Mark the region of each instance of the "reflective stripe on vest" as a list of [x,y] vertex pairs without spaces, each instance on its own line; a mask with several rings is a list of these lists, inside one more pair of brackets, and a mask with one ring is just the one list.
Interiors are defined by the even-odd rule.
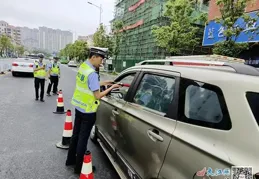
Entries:
[[59,73],[59,69],[60,71],[58,64],[54,65],[56,64],[52,64],[51,73],[51,75],[58,75]]
[[[39,70],[34,72],[34,77],[43,78],[45,78],[47,73],[46,74],[46,70],[44,69]],[[45,65],[44,62],[42,66],[40,66],[38,62],[35,62],[36,69],[40,67],[45,67],[44,68],[46,67],[46,63]]]
[[92,91],[89,89],[88,84],[88,76],[92,73],[96,71],[84,62],[79,68],[76,79],[76,86],[75,90],[71,103],[75,106],[85,110],[86,113],[89,113],[96,112],[100,103],[99,100],[96,99]]

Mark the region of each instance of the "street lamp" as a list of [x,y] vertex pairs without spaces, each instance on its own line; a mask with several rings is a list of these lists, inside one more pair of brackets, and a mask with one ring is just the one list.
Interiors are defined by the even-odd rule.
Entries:
[[101,25],[101,15],[103,11],[102,9],[102,5],[100,3],[100,6],[98,6],[90,2],[87,3],[91,5],[92,5],[98,8],[99,8],[100,12],[100,18],[99,22]]

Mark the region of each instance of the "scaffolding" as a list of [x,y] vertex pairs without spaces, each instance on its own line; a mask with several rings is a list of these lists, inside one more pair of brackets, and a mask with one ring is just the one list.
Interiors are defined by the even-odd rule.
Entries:
[[116,70],[121,71],[131,66],[133,66],[141,61],[145,60],[160,59],[164,59],[166,55],[165,51],[157,46],[154,38],[152,34],[152,26],[156,25],[161,26],[167,24],[167,20],[163,16],[163,11],[165,7],[166,0],[117,0],[115,7],[115,20],[122,20],[125,26],[124,37],[120,45],[120,51],[116,63]]

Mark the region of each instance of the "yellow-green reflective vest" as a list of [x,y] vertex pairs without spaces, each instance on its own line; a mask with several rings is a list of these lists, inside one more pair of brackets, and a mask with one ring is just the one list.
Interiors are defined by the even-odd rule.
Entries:
[[80,65],[76,78],[76,86],[75,90],[71,103],[75,106],[85,110],[86,113],[91,113],[96,112],[100,103],[99,100],[96,99],[92,91],[89,89],[88,84],[88,76],[92,73],[96,71],[84,62],[82,65]]
[[[41,66],[45,68],[34,72],[34,77],[39,78],[45,78],[47,74],[45,67],[46,67],[46,64],[43,63],[43,66]],[[37,68],[41,67],[40,66],[38,62],[35,62],[36,69]]]
[[58,75],[60,70],[59,65],[58,64],[54,64],[53,62],[51,70],[51,75]]

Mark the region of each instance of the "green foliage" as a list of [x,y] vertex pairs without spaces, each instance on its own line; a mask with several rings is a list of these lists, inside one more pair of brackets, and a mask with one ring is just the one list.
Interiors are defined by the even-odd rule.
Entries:
[[114,41],[113,37],[115,36],[108,35],[105,28],[103,24],[101,24],[97,31],[95,33],[93,37],[93,42],[95,47],[108,48],[108,55],[111,56],[113,55],[114,51]]
[[[224,29],[223,28],[223,33],[226,38],[226,42],[221,42],[216,44],[213,49],[213,53],[220,55],[230,56],[237,57],[244,50],[250,49],[247,43],[241,44],[235,44],[235,42],[237,38],[240,34],[242,32],[245,30],[246,33],[251,32],[252,36],[248,37],[251,39],[255,38],[253,36],[258,34],[258,27],[253,26],[254,24],[258,19],[258,17],[253,18],[248,15],[245,11],[247,4],[252,2],[252,0],[217,0],[216,3],[217,4],[219,8],[221,13],[221,17],[218,17],[216,20],[217,23],[221,23]],[[244,21],[243,25],[239,26],[236,26],[236,21],[241,17]]]
[[248,43],[236,43],[233,41],[223,41],[225,42],[221,42],[216,44],[215,45],[213,49],[213,52],[214,54],[227,56],[234,57],[239,57],[239,54],[244,50],[248,50],[249,48],[249,47]]
[[96,32],[94,33],[93,40],[94,46],[97,47],[107,48],[108,46],[108,42],[105,28],[103,24],[100,24],[100,26]]
[[65,48],[60,51],[59,56],[62,57],[69,57],[71,59],[76,58],[78,62],[86,60],[88,56],[89,52],[89,50],[87,42],[79,40],[77,41],[76,41],[72,44],[67,44]]
[[24,46],[19,45],[21,46],[16,46],[16,50],[18,55],[20,56],[24,54],[25,50]]
[[2,57],[4,52],[5,53],[7,50],[11,50],[13,47],[13,46],[11,42],[11,40],[8,36],[4,35],[1,35],[0,38],[0,53]]
[[[252,0],[234,0],[236,1],[230,0],[217,0],[216,3],[217,4],[219,8],[221,13],[221,17],[219,17],[215,20],[219,23],[221,23],[224,28],[224,32],[223,33],[226,37],[227,39],[225,40],[230,41],[236,41],[236,39],[240,34],[240,33],[248,28],[250,28],[250,32],[254,32],[258,30],[258,26],[257,28],[252,28],[254,23],[257,21],[258,17],[254,18],[250,17],[246,12],[245,14],[245,9],[247,5],[247,3],[252,2]],[[236,21],[240,18],[244,19],[244,24],[241,26],[237,26],[235,25]]]
[[[199,44],[201,39],[195,36],[200,29],[193,24],[197,21],[197,18],[193,18],[192,15],[194,13],[195,9],[194,1],[186,0],[168,0],[166,6],[166,10],[164,15],[170,19],[170,25],[162,26],[163,27],[154,26],[152,30],[152,34],[153,34],[156,40],[158,46],[165,49],[169,52],[175,55],[180,54],[181,49],[185,48],[192,49]],[[204,15],[200,17],[204,18]]]

